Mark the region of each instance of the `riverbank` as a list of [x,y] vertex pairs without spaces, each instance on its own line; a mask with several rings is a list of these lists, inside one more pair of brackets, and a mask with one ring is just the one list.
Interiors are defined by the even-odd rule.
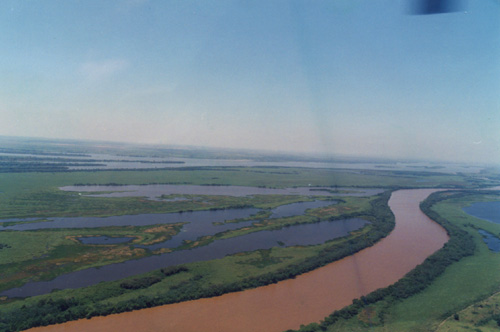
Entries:
[[[385,297],[376,303],[368,301],[360,306],[348,306],[358,311],[349,311],[349,315],[336,316],[335,322],[329,321],[327,328],[320,331],[338,332],[343,331],[368,331],[375,332],[398,331],[443,331],[465,332],[473,330],[490,331],[498,331],[495,313],[483,301],[500,290],[500,255],[490,250],[484,242],[478,229],[487,229],[494,234],[500,234],[500,225],[479,219],[467,214],[463,208],[475,202],[499,201],[498,193],[483,191],[454,191],[433,194],[422,205],[422,210],[447,229],[451,237],[443,249],[430,256],[427,260],[410,274],[395,285],[381,292]],[[472,305],[474,312],[461,311]],[[319,329],[304,329],[304,331],[319,331]],[[447,323],[441,323],[447,318]],[[499,301],[493,305],[500,305]]]

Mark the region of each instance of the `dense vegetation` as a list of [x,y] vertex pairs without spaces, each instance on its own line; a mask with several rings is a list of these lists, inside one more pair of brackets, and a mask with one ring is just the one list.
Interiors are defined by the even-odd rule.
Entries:
[[162,276],[146,276],[138,278],[129,279],[120,283],[120,287],[126,289],[138,289],[150,287],[152,285],[161,281],[163,276],[166,277],[182,272],[187,272],[188,268],[184,266],[173,266],[169,267],[160,269]]

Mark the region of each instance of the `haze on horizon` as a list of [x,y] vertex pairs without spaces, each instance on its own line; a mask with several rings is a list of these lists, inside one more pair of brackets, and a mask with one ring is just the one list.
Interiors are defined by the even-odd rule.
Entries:
[[329,1],[155,1],[151,0],[85,1],[29,1],[11,0],[0,3],[0,135],[116,141],[125,142],[236,148],[391,158],[442,160],[500,164],[500,3],[496,1],[468,1],[465,11],[445,14],[418,16],[408,15],[405,10],[410,0],[388,1],[335,0]]

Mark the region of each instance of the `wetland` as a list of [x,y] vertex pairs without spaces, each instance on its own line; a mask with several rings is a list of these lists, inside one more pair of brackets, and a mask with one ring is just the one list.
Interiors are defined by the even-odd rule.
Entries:
[[[396,281],[444,245],[448,239],[446,231],[423,214],[419,208],[419,203],[434,190],[404,190],[393,193],[389,204],[396,217],[396,227],[390,235],[378,243],[351,256],[290,280],[283,281],[276,284],[213,298],[187,302],[122,314],[77,321],[36,330],[39,331],[54,331],[88,329],[103,331],[111,326],[124,331],[136,331],[140,322],[142,330],[149,331],[159,330],[192,331],[230,331],[237,325],[239,331],[281,331],[298,327],[305,322],[318,321],[334,310],[342,308],[357,298],[381,287],[385,287]],[[189,319],[193,312],[197,312],[197,319]]]
[[[11,297],[24,297],[45,294],[55,289],[86,287],[104,281],[110,281],[151,271],[163,267],[222,258],[228,255],[257,250],[268,249],[277,246],[299,246],[314,245],[343,236],[364,226],[368,221],[358,218],[344,219],[332,221],[325,221],[294,225],[287,224],[285,228],[260,230],[231,238],[218,239],[204,246],[171,252],[171,250],[200,239],[233,230],[251,230],[251,226],[261,221],[253,218],[261,210],[256,208],[240,208],[203,211],[193,211],[162,214],[146,214],[100,217],[51,218],[47,221],[39,221],[23,222],[18,219],[16,224],[3,227],[2,232],[16,232],[54,229],[96,229],[100,228],[173,224],[181,225],[179,231],[163,241],[157,241],[153,244],[145,245],[138,244],[134,246],[157,254],[155,255],[90,269],[85,269],[61,275],[52,280],[31,282],[26,283],[19,287],[3,291],[0,295]],[[332,200],[314,200],[281,205],[270,210],[267,221],[280,220],[303,215],[307,210],[324,208],[339,203]],[[154,197],[166,193],[158,189],[164,189],[167,194],[194,194],[207,193],[214,194],[210,186],[181,186],[177,193],[174,186],[137,186],[141,189],[147,190],[153,187]],[[94,236],[76,237],[84,245],[94,245],[128,244],[134,237],[111,237],[98,235]],[[320,193],[320,196],[332,196],[331,192],[317,189],[313,191],[294,189],[284,190],[285,194]],[[360,189],[343,195],[360,196],[369,196],[380,191]],[[242,187],[237,187],[234,192],[239,196],[243,196]],[[232,187],[221,187],[225,190],[217,194],[227,194]],[[130,190],[125,192],[128,196],[140,194]],[[109,191],[109,186],[103,186],[102,190]],[[97,188],[87,188],[92,193]],[[247,194],[257,194],[254,190]],[[270,194],[277,195],[271,189]]]
[[[176,306],[189,308],[190,303],[211,303],[226,297],[242,298],[255,296],[257,303],[272,301],[273,296],[296,320],[290,328],[320,320],[376,287],[385,287],[391,277],[395,283],[416,266],[435,244],[429,234],[415,226],[415,222],[392,225],[388,202],[391,190],[390,206],[394,212],[400,187],[475,187],[478,183],[493,184],[496,178],[477,173],[457,174],[367,169],[343,170],[278,167],[213,167],[193,169],[180,165],[167,170],[31,173],[0,174],[0,314],[0,331],[33,327],[151,307]],[[241,307],[243,312],[233,312],[238,321],[217,322],[219,327],[232,322],[244,331],[246,324],[260,324],[265,331],[276,321],[277,326],[290,317],[259,304],[247,307],[240,302],[231,302],[223,311]],[[398,265],[390,266],[379,256],[374,256],[365,263],[364,252],[381,250],[387,243],[398,250],[379,252]],[[296,283],[344,261],[339,276],[333,272],[312,282]],[[132,320],[156,320],[147,311]],[[375,271],[380,267],[386,272],[370,276],[359,263],[366,264],[367,271]],[[344,286],[340,289],[332,288],[332,275]],[[408,236],[395,241],[394,235],[403,230]],[[314,293],[319,292],[309,301],[306,292]],[[443,234],[439,227],[428,232]],[[281,291],[273,286],[288,285]],[[345,298],[341,296],[347,290],[352,293]],[[203,304],[198,310],[210,312]],[[111,320],[99,324],[110,327]],[[154,323],[146,329],[158,330]],[[407,201],[401,208],[409,209]]]

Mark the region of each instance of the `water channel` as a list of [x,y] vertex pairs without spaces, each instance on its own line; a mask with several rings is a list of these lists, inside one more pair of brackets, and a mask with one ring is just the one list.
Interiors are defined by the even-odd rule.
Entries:
[[423,214],[419,208],[419,203],[435,190],[431,189],[400,190],[393,193],[388,204],[396,217],[396,226],[391,234],[373,246],[324,267],[282,282],[241,292],[227,294],[217,297],[186,302],[102,317],[80,320],[63,324],[33,329],[33,331],[102,331],[119,330],[123,332],[148,331],[168,331],[189,332],[194,331],[221,332],[238,330],[242,332],[265,331],[270,332],[297,329],[303,324],[319,321],[334,311],[350,304],[352,300],[382,287],[386,287],[398,280],[433,253],[441,248],[448,240],[446,231]]
[[26,157],[31,161],[67,166],[71,170],[106,170],[129,169],[151,169],[215,167],[259,167],[310,168],[337,169],[345,171],[360,170],[374,170],[447,173],[479,173],[485,166],[477,165],[473,166],[461,164],[451,163],[407,162],[373,161],[338,161],[320,160],[316,161],[282,160],[269,161],[245,159],[214,159],[170,157],[132,156],[124,155],[102,154],[38,154],[20,153],[0,152],[0,158],[18,158],[24,161]]
[[136,238],[132,237],[119,237],[97,236],[90,236],[88,237],[82,237],[76,238],[83,244],[115,244],[126,243],[130,242]]
[[[260,231],[232,238],[217,240],[208,245],[188,250],[182,250],[106,266],[82,270],[62,275],[50,281],[30,282],[20,287],[7,290],[1,293],[0,296],[19,297],[35,296],[48,293],[55,289],[79,288],[96,284],[103,281],[111,281],[151,271],[162,267],[220,258],[236,253],[261,249],[267,249],[277,246],[311,245],[323,243],[328,240],[347,235],[352,231],[362,227],[368,222],[358,218],[333,221],[327,221],[286,227],[278,230]],[[176,213],[153,215],[120,216],[104,218],[59,218],[53,221],[14,225],[4,228],[14,230],[30,230],[46,228],[74,228],[99,227],[119,224],[121,226],[193,221],[186,224],[181,232],[168,241],[145,247],[152,250],[163,248],[174,248],[182,244],[186,240],[195,240],[204,235],[212,235],[222,231],[249,226],[253,221],[234,223],[212,224],[216,221],[247,217],[259,211],[254,208],[213,211],[201,211],[186,213]],[[335,201],[313,201],[295,203],[281,206],[272,211],[271,217],[280,218],[302,214],[308,209],[322,207],[335,204]],[[92,237],[91,241],[96,241],[96,237]]]
[[[247,218],[259,211],[259,209],[253,208],[246,208],[242,209],[231,209],[208,211],[197,211],[177,213],[155,214],[145,214],[103,217],[64,217],[52,218],[48,221],[34,222],[21,224],[17,224],[0,228],[0,231],[7,230],[25,231],[43,229],[72,228],[91,228],[117,226],[145,226],[159,224],[167,224],[188,222],[196,220],[202,220],[207,223],[222,222],[234,219],[243,218]],[[225,230],[221,226],[221,231]]]

